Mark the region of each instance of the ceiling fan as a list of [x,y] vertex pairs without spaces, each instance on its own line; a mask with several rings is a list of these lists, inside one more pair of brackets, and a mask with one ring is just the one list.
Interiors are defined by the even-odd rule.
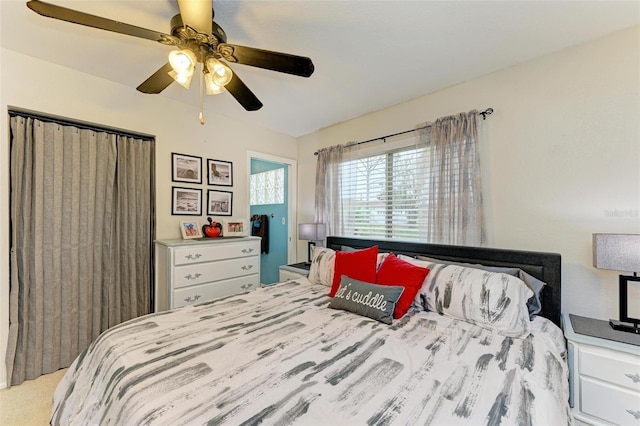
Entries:
[[200,123],[205,124],[202,113],[203,93],[216,94],[226,90],[248,111],[256,111],[264,105],[229,67],[226,62],[243,64],[304,77],[310,77],[314,71],[314,66],[310,58],[227,43],[226,33],[213,19],[214,13],[211,0],[177,0],[180,13],[171,18],[171,35],[74,10],[37,0],[31,0],[26,3],[29,8],[40,15],[82,25],[155,41],[165,45],[176,46],[178,50],[170,52],[168,62],[137,87],[138,91],[150,94],[158,94],[175,81],[188,89],[197,64],[201,64],[200,83]]

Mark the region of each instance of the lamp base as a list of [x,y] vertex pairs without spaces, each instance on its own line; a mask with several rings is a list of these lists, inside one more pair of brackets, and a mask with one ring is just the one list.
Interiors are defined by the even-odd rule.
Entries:
[[637,334],[640,334],[640,327],[638,327],[638,324],[633,323],[629,323],[611,319],[609,321],[611,327],[616,330],[620,331],[629,332]]

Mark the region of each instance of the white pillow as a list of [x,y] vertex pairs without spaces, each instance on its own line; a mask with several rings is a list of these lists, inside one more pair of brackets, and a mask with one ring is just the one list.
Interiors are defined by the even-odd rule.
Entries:
[[324,285],[330,287],[332,286],[335,266],[335,251],[331,249],[322,247],[314,247],[312,249],[312,260],[309,272],[308,279],[311,283]]
[[376,270],[380,268],[381,265],[384,260],[390,253],[386,252],[382,253],[378,253],[377,255]]
[[530,322],[527,301],[533,294],[523,281],[516,277],[506,274],[487,271],[455,265],[431,264],[432,268],[417,296],[423,295],[426,300],[428,310],[463,320],[497,332],[505,336],[514,337],[526,337],[529,333]]

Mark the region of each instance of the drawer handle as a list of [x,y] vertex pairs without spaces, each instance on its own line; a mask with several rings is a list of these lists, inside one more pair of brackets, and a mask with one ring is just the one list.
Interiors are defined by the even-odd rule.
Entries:
[[251,288],[252,286],[253,288],[253,284],[244,284],[246,285],[242,285],[241,287],[243,290],[247,290]]
[[201,296],[196,294],[192,297],[190,296],[184,299],[185,302],[188,303],[192,303],[197,301]]
[[198,278],[203,275],[199,273],[195,273],[194,275],[190,274],[186,276],[185,275],[185,279],[191,280],[194,279],[198,279]]
[[202,255],[198,253],[194,254],[195,255],[190,254],[186,255],[185,258],[191,260],[195,260],[201,257]]
[[640,420],[640,410],[625,410],[634,417],[636,421]]
[[241,269],[244,271],[249,270],[253,268],[253,265],[244,265],[246,266],[242,266]]
[[251,253],[255,250],[252,248],[246,248],[241,250],[243,254],[244,253]]
[[624,375],[633,381],[633,383],[637,383],[640,382],[640,374],[636,373],[634,374],[628,373]]

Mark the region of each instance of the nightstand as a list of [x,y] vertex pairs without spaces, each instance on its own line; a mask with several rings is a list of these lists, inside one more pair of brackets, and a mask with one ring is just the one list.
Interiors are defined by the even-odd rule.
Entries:
[[608,322],[564,313],[562,317],[564,332],[568,347],[569,382],[570,388],[570,403],[576,424],[599,425],[617,424],[622,425],[640,425],[640,335],[615,330],[610,327]]
[[286,265],[281,265],[279,268],[279,281],[282,282],[296,279],[306,277],[308,276],[310,267],[310,263],[306,263],[301,263]]

